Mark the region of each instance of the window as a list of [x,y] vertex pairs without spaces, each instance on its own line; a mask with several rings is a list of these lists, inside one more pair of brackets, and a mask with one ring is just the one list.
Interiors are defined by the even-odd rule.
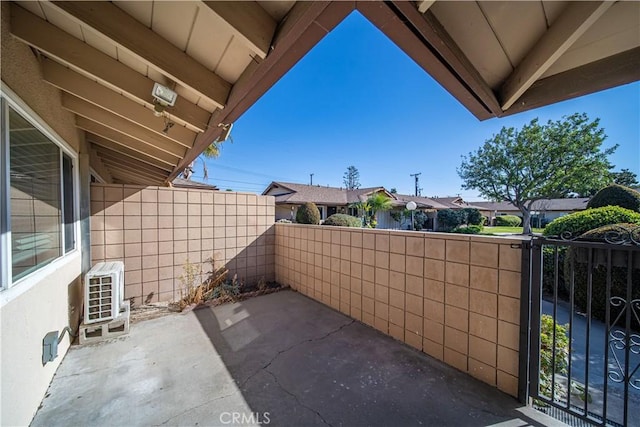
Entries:
[[2,203],[6,207],[3,211],[3,236],[10,234],[10,238],[3,238],[3,254],[10,253],[10,260],[3,259],[2,265],[10,268],[10,273],[1,279],[11,284],[75,249],[75,237],[76,218],[74,194],[74,159],[64,149],[23,114],[3,99],[2,106],[3,123],[2,142],[3,161],[1,166],[3,174]]

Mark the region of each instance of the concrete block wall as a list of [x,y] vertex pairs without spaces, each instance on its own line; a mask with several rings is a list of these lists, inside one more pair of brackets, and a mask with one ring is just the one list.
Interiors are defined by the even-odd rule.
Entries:
[[511,245],[522,243],[516,239],[383,230],[370,230],[288,224],[275,224],[276,281],[287,285],[417,349],[512,395],[517,397],[518,382],[521,249]]
[[133,298],[135,304],[179,299],[183,267],[186,261],[202,264],[205,272],[212,269],[206,259],[213,258],[216,268],[226,265],[230,272],[229,277],[236,273],[240,279],[250,283],[263,279],[274,280],[274,233],[273,229],[275,206],[273,197],[241,193],[175,188],[104,184],[91,184],[91,250],[93,263],[109,260],[123,260],[125,265],[125,298]]

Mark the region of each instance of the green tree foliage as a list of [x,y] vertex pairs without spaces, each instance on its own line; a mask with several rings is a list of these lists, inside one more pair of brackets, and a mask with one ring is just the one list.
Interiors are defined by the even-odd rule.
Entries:
[[[215,141],[205,148],[198,158],[202,161],[204,179],[207,180],[208,178],[208,170],[205,158],[206,159],[213,159],[219,157],[220,153],[220,146],[221,142]],[[195,166],[195,159],[192,163],[183,170],[182,175],[185,179],[189,180],[192,176],[194,172]]]
[[367,199],[366,204],[368,208],[369,223],[371,226],[371,228],[376,228],[377,224],[377,213],[381,211],[389,211],[392,207],[392,200],[382,193],[379,192],[372,195]]
[[320,224],[320,220],[321,218],[319,210],[316,205],[312,202],[307,202],[298,208],[296,215],[296,222],[302,224],[311,224],[316,225]]
[[355,166],[351,165],[347,169],[343,176],[343,182],[346,189],[351,190],[360,188],[359,175],[359,171]]
[[495,225],[497,226],[516,227],[520,226],[522,222],[521,218],[515,215],[500,215],[495,218]]
[[577,237],[590,230],[610,224],[627,223],[640,224],[640,213],[616,206],[606,206],[604,207],[589,209],[557,218],[546,226],[543,233],[546,236],[554,236]]
[[586,208],[596,208],[606,206],[618,206],[638,212],[640,212],[640,192],[634,190],[628,187],[622,186],[623,185],[612,184],[598,191],[589,201]]
[[636,173],[633,172],[628,169],[623,168],[620,172],[612,172],[613,179],[615,184],[621,185],[629,187],[634,186],[640,185],[639,184]]
[[438,211],[437,218],[439,231],[451,231],[457,227],[464,225],[468,225],[483,226],[484,218],[477,208],[464,208],[462,209],[447,209]]
[[326,219],[322,225],[331,226],[356,227],[362,227],[362,220],[359,218],[344,214],[333,214]]
[[540,124],[537,118],[519,129],[503,127],[499,133],[488,140],[476,151],[464,157],[457,174],[464,180],[463,188],[480,190],[481,195],[493,201],[509,201],[521,211],[523,219],[523,234],[531,234],[530,217],[531,206],[535,200],[566,197],[573,193],[582,194],[593,188],[600,188],[608,181],[611,166],[607,157],[615,151],[616,145],[601,152],[601,146],[606,138],[603,128],[599,128],[599,119],[590,121],[586,114],[574,114],[555,121],[549,121],[545,124]]

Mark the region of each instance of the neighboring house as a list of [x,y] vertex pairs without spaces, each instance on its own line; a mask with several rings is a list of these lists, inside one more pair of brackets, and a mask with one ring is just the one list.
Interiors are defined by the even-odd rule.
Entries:
[[218,191],[219,189],[217,186],[192,180],[188,180],[183,178],[177,177],[172,182],[172,186],[175,188],[181,188],[192,189],[207,190]]
[[366,201],[368,197],[376,193],[381,192],[391,199],[396,199],[383,187],[375,187],[350,190],[344,188],[281,182],[273,182],[263,191],[262,195],[275,196],[276,209],[275,220],[284,219],[294,220],[298,207],[307,202],[313,202],[318,207],[322,220],[336,213],[342,213],[359,216],[358,210],[352,206],[356,203]]
[[[560,198],[556,199],[544,199],[538,200],[533,203],[531,208],[532,222],[534,226],[538,226],[538,220],[540,221],[540,225],[545,224],[557,218],[568,214],[586,209],[589,198]],[[485,214],[491,219],[492,223],[496,216],[507,215],[513,215],[522,216],[519,209],[509,202],[473,202],[473,204],[485,210],[489,215]]]

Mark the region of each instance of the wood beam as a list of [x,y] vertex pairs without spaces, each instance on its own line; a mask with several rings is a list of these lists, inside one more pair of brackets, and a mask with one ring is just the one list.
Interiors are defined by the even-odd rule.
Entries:
[[[118,142],[87,132],[86,135],[86,139],[98,147],[102,147],[140,161],[155,167],[169,172],[173,170],[174,164],[163,162],[149,155],[144,152],[138,151],[123,143]],[[78,118],[88,122],[88,120],[83,118]]]
[[92,104],[70,94],[62,92],[62,107],[78,115],[99,123],[105,126],[118,131],[142,142],[144,142],[157,149],[173,155],[177,157],[182,157],[185,153],[185,148],[169,139],[158,135],[155,133]]
[[557,59],[569,49],[579,37],[583,35],[614,3],[613,1],[571,1],[566,8],[553,24],[540,39],[507,79],[500,89],[501,109],[506,110],[514,104],[527,89],[555,63]]
[[80,24],[85,25],[109,39],[122,48],[136,56],[149,65],[183,85],[192,89],[215,104],[219,108],[224,108],[231,88],[231,84],[189,56],[156,33],[110,2],[60,1],[55,1],[51,3],[67,14]]
[[127,164],[135,167],[141,170],[146,171],[164,176],[168,176],[170,171],[151,165],[138,159],[104,147],[98,145],[94,145],[96,152],[105,157],[109,157],[123,162],[123,164]]
[[78,115],[76,118],[76,126],[81,129],[92,134],[100,136],[118,144],[145,155],[159,162],[169,166],[174,167],[180,157],[159,150],[152,145],[140,141],[122,133],[115,129],[109,128],[99,123]]
[[108,88],[85,77],[45,57],[42,61],[43,77],[45,81],[62,90],[134,123],[171,140],[187,148],[192,148],[196,133],[176,124],[165,134],[163,130],[165,126],[165,119],[155,116],[153,111],[119,94]]
[[424,14],[418,13],[411,3],[404,1],[393,1],[394,5],[402,16],[407,25],[412,25],[415,31],[419,33],[425,47],[451,67],[455,74],[471,92],[484,106],[488,110],[494,115],[498,115],[503,111],[494,92],[446,30],[433,14],[427,10]]
[[418,11],[423,14],[434,4],[436,0],[422,0],[417,2]]
[[[151,107],[153,104],[152,89],[155,82],[125,65],[65,32],[12,2],[11,4],[11,32],[13,36],[25,43],[37,49],[46,55],[95,79],[117,91],[121,91],[139,102]],[[167,110],[171,117],[200,131],[205,130],[211,114],[207,111],[179,96],[175,105]]]
[[[480,121],[494,116],[485,104],[479,97],[457,73],[452,71],[451,67],[431,44],[443,43],[437,39],[431,42],[413,25],[407,25],[408,18],[404,14],[413,14],[423,19],[416,9],[414,4],[399,1],[391,2],[380,2],[358,1],[357,5],[358,11],[362,14],[388,37],[432,77],[477,117]],[[415,22],[421,22],[415,18]],[[426,30],[424,24],[422,29]]]
[[507,116],[540,107],[570,99],[630,83],[640,81],[640,46],[592,63],[541,79],[535,82],[523,96],[502,115]]
[[168,172],[152,169],[147,165],[141,162],[133,160],[125,156],[120,155],[116,153],[110,152],[107,150],[100,150],[99,148],[98,152],[99,156],[104,160],[117,164],[123,167],[130,168],[136,171],[136,172],[145,173],[150,176],[154,176],[160,179],[164,179],[168,176]]
[[252,63],[232,88],[226,109],[215,111],[210,121],[208,130],[198,136],[193,147],[179,163],[170,176],[169,180],[173,179],[187,166],[210,144],[219,136],[222,130],[217,124],[234,122],[248,109],[328,33],[343,20],[346,16],[354,10],[356,4],[352,1],[317,1],[313,2],[297,2],[277,30],[271,53],[260,63]]
[[243,40],[260,58],[264,59],[268,54],[277,25],[276,21],[255,1],[244,1],[240,2],[222,1],[204,1],[203,3],[217,15],[234,28]]
[[131,171],[126,170],[113,165],[108,165],[110,166],[106,166],[109,170],[111,174],[115,179],[119,180],[123,183],[127,184],[148,185],[156,185],[164,182],[157,179],[158,178],[143,177],[139,175],[131,173]]
[[109,169],[122,171],[131,175],[151,180],[162,181],[166,180],[166,176],[160,175],[156,175],[147,173],[135,168],[120,163],[120,161],[103,157],[102,156],[102,161]]

